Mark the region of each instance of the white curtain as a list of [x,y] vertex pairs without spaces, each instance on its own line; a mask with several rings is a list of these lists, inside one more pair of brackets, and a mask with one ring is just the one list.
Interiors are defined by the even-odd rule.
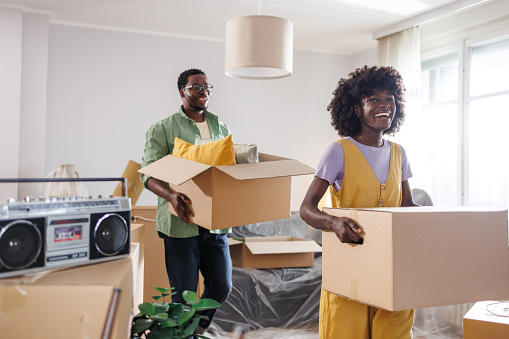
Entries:
[[408,156],[414,175],[410,182],[413,188],[422,188],[418,169],[421,168],[417,155],[422,153],[423,141],[425,137],[421,127],[422,121],[420,93],[421,81],[420,29],[416,26],[378,39],[377,62],[378,66],[391,66],[398,70],[402,76],[406,90],[405,99],[406,97],[405,122],[400,131],[394,137],[386,136],[403,146]]
[[421,82],[420,32],[419,27],[417,26],[378,39],[377,64],[380,66],[391,66],[397,69],[402,76],[406,89],[406,99],[408,104],[417,104],[419,99],[419,90]]

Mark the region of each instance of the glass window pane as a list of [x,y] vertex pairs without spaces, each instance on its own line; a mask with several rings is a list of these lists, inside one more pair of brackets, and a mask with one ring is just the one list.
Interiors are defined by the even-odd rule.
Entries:
[[475,96],[509,90],[509,61],[509,38],[507,38],[496,42],[484,45],[473,47],[470,50],[470,78],[469,85],[470,89],[469,96]]
[[507,127],[509,123],[509,115],[505,109],[509,104],[509,94],[495,97],[476,100],[470,103],[469,126],[468,161],[468,205],[475,206],[487,206],[509,208],[509,158],[505,149],[507,138]]
[[413,116],[406,121],[400,132],[396,135],[397,141],[401,143],[407,153],[414,177],[410,179],[411,188],[423,188],[432,198],[435,206],[455,206],[460,204],[459,195],[460,183],[458,175],[462,170],[458,167],[460,154],[458,152],[458,123],[457,104],[442,104],[440,105],[428,105],[418,114],[412,116],[412,112],[407,110],[407,117]]
[[458,67],[458,57],[457,53],[450,54],[421,62],[421,68],[422,72],[421,76],[422,82],[421,93],[422,99],[424,104],[456,100],[458,96],[458,77],[457,73]]

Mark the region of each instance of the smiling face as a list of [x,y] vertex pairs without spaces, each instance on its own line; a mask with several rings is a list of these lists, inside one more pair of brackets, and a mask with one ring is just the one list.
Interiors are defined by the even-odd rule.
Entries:
[[[186,114],[190,114],[198,112],[202,113],[201,112],[207,108],[209,103],[210,97],[210,93],[203,88],[199,93],[192,88],[185,88],[180,90],[180,95],[183,101],[184,110]],[[187,83],[185,87],[191,86],[197,84],[204,86],[208,85],[207,77],[199,73],[188,77]]]
[[396,107],[394,95],[388,90],[382,90],[374,89],[371,95],[362,99],[361,105],[356,107],[356,112],[359,118],[361,126],[360,133],[364,130],[370,130],[374,132],[381,133],[390,128],[396,111]]

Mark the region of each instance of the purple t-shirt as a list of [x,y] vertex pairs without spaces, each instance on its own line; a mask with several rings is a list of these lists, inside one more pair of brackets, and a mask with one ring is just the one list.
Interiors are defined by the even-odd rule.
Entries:
[[[342,182],[345,168],[344,163],[344,151],[341,144],[333,142],[328,146],[322,155],[317,168],[315,176],[325,180],[331,185],[334,184],[336,190],[340,189]],[[349,136],[345,138],[357,146],[372,169],[380,183],[384,183],[387,179],[389,173],[390,161],[390,145],[384,138],[382,147],[373,147],[364,145],[359,143]],[[401,147],[402,151],[402,181],[406,181],[413,176],[403,147]]]

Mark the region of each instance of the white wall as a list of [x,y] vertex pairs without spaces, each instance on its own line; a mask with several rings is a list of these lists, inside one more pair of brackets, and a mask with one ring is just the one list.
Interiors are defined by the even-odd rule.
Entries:
[[[0,8],[0,146],[0,159],[2,159],[0,169],[0,177],[5,178],[16,178],[18,175],[19,159],[19,145],[21,86],[22,34],[22,12],[15,9],[6,9]],[[17,185],[5,184],[1,184],[0,191],[4,198],[16,196]]]
[[[206,72],[210,81],[215,87],[209,109],[231,128],[235,143],[256,143],[261,152],[294,158],[314,168],[325,146],[336,139],[337,135],[330,124],[330,117],[326,109],[338,80],[352,70],[350,57],[298,51],[294,52],[294,75],[285,79],[260,81],[235,79],[224,76],[224,44],[220,43],[59,25],[50,25],[46,149],[45,171],[49,172],[61,163],[74,163],[83,177],[120,177],[129,159],[141,162],[146,131],[150,125],[176,111],[181,103],[176,84],[179,73],[188,68],[200,68]],[[292,211],[298,208],[313,176],[294,177],[292,192]],[[114,188],[104,184],[88,185],[91,194],[109,194]],[[152,205],[156,203],[155,195],[145,190],[137,205]]]

